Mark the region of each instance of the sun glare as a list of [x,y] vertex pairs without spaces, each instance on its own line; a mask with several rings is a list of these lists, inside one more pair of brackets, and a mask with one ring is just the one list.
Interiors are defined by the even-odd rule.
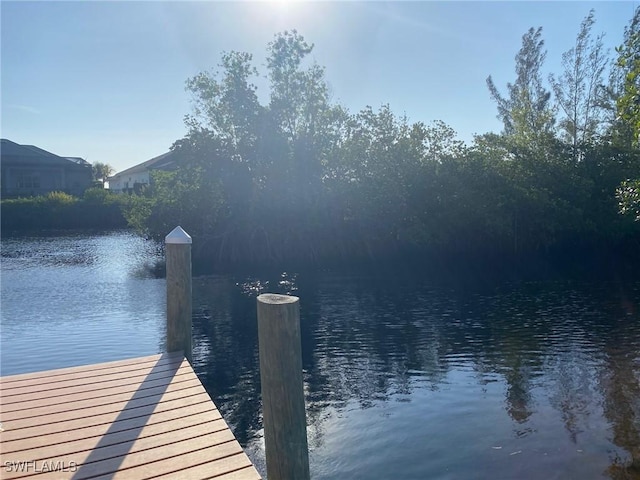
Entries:
[[304,29],[304,25],[307,25],[313,22],[313,18],[317,11],[317,4],[300,0],[266,0],[258,4],[248,4],[251,17],[263,28],[267,28],[271,34],[280,31],[294,29]]
[[301,0],[271,0],[272,5],[273,4],[274,8],[278,10],[282,15],[286,15],[288,16],[294,13],[300,9],[304,2]]

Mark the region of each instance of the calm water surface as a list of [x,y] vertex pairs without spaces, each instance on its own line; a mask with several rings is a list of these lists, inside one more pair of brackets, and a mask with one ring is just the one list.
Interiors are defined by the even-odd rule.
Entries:
[[[282,273],[273,275],[245,276],[206,276],[194,278],[194,368],[252,459],[262,469],[264,464],[260,409],[255,295],[267,291],[300,295],[304,369],[312,477],[318,479],[470,479],[546,479],[589,478],[640,479],[640,434],[640,282],[605,280],[595,283],[564,281],[510,284],[450,284],[425,276],[358,276]],[[165,282],[149,274],[149,267],[161,257],[154,245],[123,232],[104,235],[2,239],[1,372],[5,375],[158,353],[164,346]]]

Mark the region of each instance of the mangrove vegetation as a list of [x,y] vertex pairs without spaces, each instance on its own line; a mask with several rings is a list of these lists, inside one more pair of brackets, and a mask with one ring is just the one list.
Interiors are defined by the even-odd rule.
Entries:
[[324,68],[309,59],[314,46],[296,31],[278,33],[267,47],[266,75],[270,91],[259,97],[256,82],[259,74],[250,53],[224,52],[217,72],[202,72],[185,82],[193,100],[193,112],[184,118],[189,132],[171,146],[177,167],[172,171],[154,171],[149,189],[120,203],[129,225],[148,237],[160,239],[178,223],[194,237],[194,257],[201,264],[223,267],[239,265],[324,265],[417,258],[560,258],[569,253],[588,257],[614,252],[624,255],[640,250],[640,7],[624,30],[623,42],[613,53],[605,48],[592,10],[579,27],[575,43],[562,57],[562,71],[547,75],[544,70],[546,53],[542,27],[525,32],[515,58],[515,78],[504,87],[488,76],[487,87],[503,126],[502,132],[476,135],[470,143],[459,140],[453,128],[441,121],[414,122],[394,112],[389,104],[353,112],[331,100]]
[[395,114],[390,105],[353,112],[330,101],[324,68],[308,60],[314,46],[295,31],[280,33],[268,46],[267,71],[270,87],[268,104],[260,103],[254,82],[258,73],[249,53],[233,52],[223,54],[219,72],[203,72],[186,82],[193,99],[193,112],[185,118],[189,133],[172,147],[179,166],[174,172],[155,172],[150,190],[127,215],[132,225],[149,236],[160,238],[178,223],[193,235],[196,258],[218,265],[253,264],[321,264],[422,256],[514,256],[576,252],[630,251],[640,246],[639,198],[640,70],[640,12],[639,8],[624,31],[624,43],[612,54],[604,49],[601,36],[594,34],[594,12],[590,12],[580,26],[575,44],[563,55],[563,71],[545,78],[543,70],[546,53],[541,28],[526,31],[515,59],[515,79],[503,89],[489,77],[486,81],[504,127],[502,133],[477,135],[469,145],[457,139],[454,129],[439,120],[427,125]]

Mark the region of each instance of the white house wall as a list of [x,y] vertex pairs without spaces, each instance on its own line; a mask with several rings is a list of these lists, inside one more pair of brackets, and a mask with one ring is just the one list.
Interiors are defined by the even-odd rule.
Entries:
[[149,184],[150,177],[148,170],[143,172],[138,172],[122,175],[124,176],[115,175],[109,179],[109,189],[115,191],[125,191],[131,189],[133,189],[135,184]]

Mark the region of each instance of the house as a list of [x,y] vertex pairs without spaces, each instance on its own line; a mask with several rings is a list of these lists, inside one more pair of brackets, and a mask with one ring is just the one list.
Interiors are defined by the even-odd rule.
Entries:
[[92,166],[85,160],[78,157],[62,157],[32,145],[21,145],[6,139],[0,139],[0,173],[2,197],[32,196],[46,194],[53,191],[62,191],[74,195],[82,195],[86,189],[92,185]]
[[150,183],[150,172],[153,170],[163,170],[167,171],[175,169],[175,160],[174,152],[168,152],[122,171],[108,178],[109,190],[117,192],[135,192],[139,191],[141,187]]

